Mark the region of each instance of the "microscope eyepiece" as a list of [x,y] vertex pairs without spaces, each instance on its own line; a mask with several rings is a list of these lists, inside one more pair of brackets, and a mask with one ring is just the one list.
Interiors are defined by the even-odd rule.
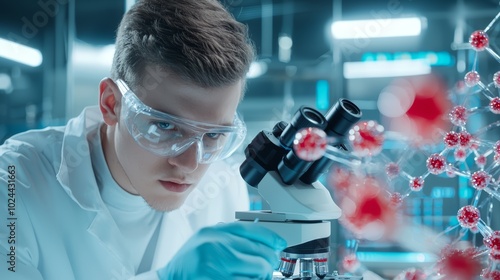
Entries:
[[[362,115],[361,110],[352,102],[346,99],[342,98],[326,113],[325,117],[328,123],[325,132],[328,136],[343,139],[349,130],[355,123],[359,121]],[[324,157],[314,162],[304,174],[299,179],[304,183],[309,184],[317,180],[326,170],[331,164],[331,161],[325,157]],[[339,144],[337,147],[344,150],[347,150],[343,144]]]
[[240,173],[242,177],[250,186],[257,187],[264,176],[270,171],[276,170],[279,163],[288,150],[284,148],[280,145],[279,138],[283,131],[287,127],[287,123],[282,121],[276,124],[273,128],[272,132],[266,131],[261,131],[245,149],[246,160],[240,165]]
[[360,119],[362,114],[360,109],[352,102],[346,99],[342,98],[326,113],[325,118],[327,119],[328,123],[327,127],[325,131],[328,136],[332,136],[342,137],[346,135],[352,125]]
[[[312,127],[322,129],[329,137],[335,137],[339,139],[344,138],[351,126],[361,118],[361,111],[353,102],[342,98],[323,116],[320,112],[312,108],[303,106],[293,115],[292,120],[288,123],[282,121],[277,123],[271,131],[261,131],[252,141],[245,150],[245,154],[246,158],[240,167],[240,172],[244,180],[250,185],[256,187],[265,175],[270,171],[277,171],[282,180],[285,184],[293,184],[299,177],[302,182],[307,184],[316,181],[320,175],[324,172],[327,166],[331,164],[330,160],[324,157],[316,161],[308,161],[300,159],[292,148],[293,142],[297,133],[304,128]],[[340,143],[338,147],[346,149]]]
[[301,159],[296,155],[294,150],[290,148],[292,146],[296,133],[301,129],[311,127],[315,127],[323,130],[326,128],[327,122],[326,118],[317,110],[307,107],[301,107],[294,116],[291,122],[283,132],[280,141],[286,147],[290,149],[290,150],[279,164],[278,167],[278,172],[282,180],[286,184],[293,184],[307,169],[312,163]]
[[306,107],[302,107],[300,111],[304,117],[309,123],[313,123],[319,125],[320,125],[325,122],[325,118],[317,111],[313,109]]
[[280,121],[273,127],[272,132],[273,136],[277,138],[279,138],[284,130],[288,124],[288,123],[284,121]]
[[325,128],[327,124],[325,117],[318,111],[312,108],[302,106],[295,114],[289,124],[284,130],[280,138],[280,142],[285,148],[290,149],[293,143],[296,134],[300,129],[308,127],[317,127],[321,129]]
[[345,109],[343,110],[350,112],[351,114],[356,116],[361,114],[361,112],[359,108],[352,102],[346,99],[341,98],[339,101],[340,105]]

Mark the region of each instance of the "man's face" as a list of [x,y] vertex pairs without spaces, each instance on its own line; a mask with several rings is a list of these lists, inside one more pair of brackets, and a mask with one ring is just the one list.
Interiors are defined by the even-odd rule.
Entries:
[[[124,123],[120,120],[114,127],[114,145],[117,162],[108,164],[115,164],[113,177],[124,189],[131,193],[141,195],[152,208],[161,211],[169,211],[179,208],[206,172],[210,164],[198,164],[197,159],[197,148],[196,143],[179,155],[172,157],[159,156],[139,146],[131,136]],[[241,82],[228,86],[216,88],[203,88],[189,83],[167,72],[163,72],[154,77],[145,78],[141,86],[134,91],[142,102],[156,110],[187,119],[212,124],[227,125],[233,122],[236,109],[241,96],[242,86]]]

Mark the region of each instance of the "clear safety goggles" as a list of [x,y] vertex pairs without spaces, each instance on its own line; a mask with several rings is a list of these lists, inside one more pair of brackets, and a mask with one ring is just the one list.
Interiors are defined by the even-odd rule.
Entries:
[[229,157],[242,143],[246,135],[246,126],[236,113],[232,126],[210,124],[187,119],[168,114],[151,108],[143,103],[131,90],[123,80],[119,79],[116,83],[122,95],[121,117],[121,121],[127,128],[130,134],[141,147],[157,155],[169,157],[174,157],[181,154],[194,144],[197,144],[197,159],[200,164],[211,163],[215,161]]

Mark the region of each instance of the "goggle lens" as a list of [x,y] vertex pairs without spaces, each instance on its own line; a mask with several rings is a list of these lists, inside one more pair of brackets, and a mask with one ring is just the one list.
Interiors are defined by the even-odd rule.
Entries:
[[123,96],[121,115],[121,120],[126,126],[130,134],[141,147],[160,156],[173,157],[185,152],[191,146],[196,143],[198,150],[198,159],[199,163],[208,163],[229,157],[242,143],[246,134],[246,127],[236,114],[233,126],[222,126],[198,122],[177,117],[163,112],[157,111],[146,105],[134,94],[122,80],[118,80],[117,83]]

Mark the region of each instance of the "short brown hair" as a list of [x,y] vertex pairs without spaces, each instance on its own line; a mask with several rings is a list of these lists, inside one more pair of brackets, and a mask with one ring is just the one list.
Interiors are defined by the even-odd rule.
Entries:
[[203,87],[216,87],[232,84],[244,78],[254,57],[254,47],[248,37],[247,27],[235,20],[233,16],[216,0],[139,0],[124,16],[119,26],[116,41],[116,48],[110,76],[114,79],[122,78],[133,87],[139,86],[144,77],[146,67],[151,64],[164,70],[170,71],[182,78]]

